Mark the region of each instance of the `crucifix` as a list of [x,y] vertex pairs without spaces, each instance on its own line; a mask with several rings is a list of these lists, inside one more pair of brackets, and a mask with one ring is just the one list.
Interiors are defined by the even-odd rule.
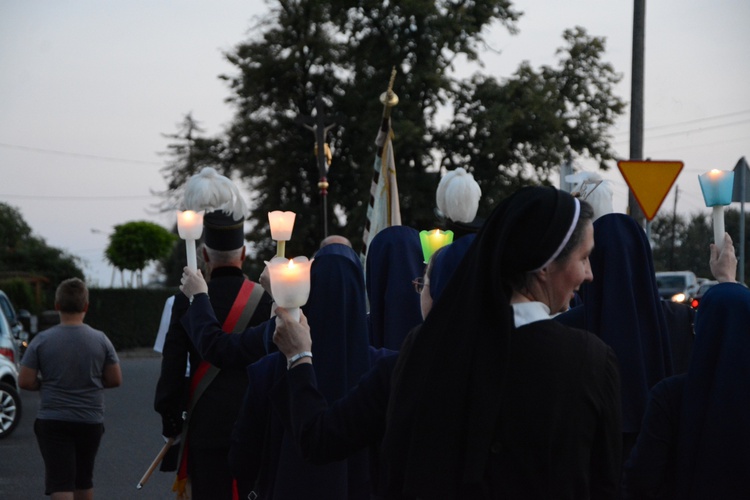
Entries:
[[327,173],[332,161],[332,155],[329,146],[325,141],[328,131],[337,124],[334,121],[326,125],[326,121],[332,119],[325,113],[325,104],[319,94],[316,98],[316,103],[315,108],[316,112],[315,116],[297,115],[296,121],[312,132],[315,137],[315,152],[320,178],[318,184],[322,201],[323,221],[323,238],[328,237],[327,220],[327,197],[329,184],[327,180]]

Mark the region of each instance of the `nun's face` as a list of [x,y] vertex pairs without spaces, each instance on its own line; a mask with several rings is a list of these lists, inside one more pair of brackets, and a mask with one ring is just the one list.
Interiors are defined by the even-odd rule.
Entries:
[[574,297],[574,293],[584,281],[592,281],[593,277],[589,260],[590,255],[594,247],[593,224],[589,222],[585,225],[582,241],[568,256],[565,260],[552,262],[547,268],[548,279],[547,284],[547,296],[551,313],[561,312],[567,310],[570,302]]

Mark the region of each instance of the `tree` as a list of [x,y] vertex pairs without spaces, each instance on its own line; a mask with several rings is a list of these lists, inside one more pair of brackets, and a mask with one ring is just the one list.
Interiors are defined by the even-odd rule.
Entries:
[[[452,63],[459,57],[476,61],[488,27],[498,22],[514,34],[519,14],[508,0],[407,2],[281,0],[250,38],[225,55],[238,73],[224,77],[230,88],[229,102],[236,108],[234,118],[220,138],[223,148],[215,158],[223,172],[238,172],[252,193],[250,224],[251,255],[270,256],[274,254],[266,213],[277,208],[298,213],[293,238],[287,247],[289,255],[312,254],[322,236],[321,207],[312,137],[295,120],[300,115],[313,116],[317,97],[324,100],[337,125],[328,136],[335,156],[329,174],[329,232],[346,235],[358,249],[364,228],[375,150],[374,142],[383,109],[378,97],[385,89],[393,66],[397,70],[395,90],[401,101],[393,113],[394,144],[403,223],[421,229],[434,227],[434,196],[441,168],[469,167],[484,189],[484,213],[510,190],[527,183],[545,182],[565,158],[590,156],[604,165],[613,157],[606,131],[625,105],[611,93],[619,77],[603,60],[604,40],[587,36],[582,29],[566,32],[559,67],[535,70],[525,63],[513,77],[502,83],[481,75],[465,81],[456,78]],[[191,165],[185,150],[174,149],[175,165]],[[451,123],[438,119],[438,111],[444,108],[454,112]]]
[[79,264],[79,259],[60,249],[47,245],[45,240],[32,234],[32,230],[22,216],[18,209],[4,203],[0,202],[0,275],[8,277],[23,276],[35,276],[45,278],[46,282],[43,291],[46,295],[45,304],[40,304],[41,307],[51,307],[53,302],[52,298],[54,291],[59,283],[65,279],[75,277],[84,279],[84,274]]
[[109,243],[105,251],[105,256],[112,265],[121,271],[128,270],[133,272],[133,276],[137,275],[138,285],[142,287],[142,271],[149,262],[165,258],[172,250],[176,236],[161,226],[147,221],[134,221],[115,226],[114,231],[109,238]]
[[549,183],[550,177],[563,162],[580,157],[595,158],[604,170],[615,155],[609,143],[608,130],[624,109],[624,102],[613,94],[614,86],[620,79],[611,66],[601,60],[605,45],[603,38],[589,37],[581,27],[564,33],[565,47],[558,50],[560,59],[558,68],[544,66],[537,72],[524,62],[513,76],[502,83],[479,74],[461,85],[456,95],[456,105],[453,123],[443,132],[440,142],[443,154],[442,165],[450,169],[463,166],[473,173],[483,192],[481,210],[486,213],[503,198],[520,187],[532,183]]
[[167,189],[163,192],[159,193],[163,198],[158,207],[161,211],[181,209],[182,188],[189,177],[197,173],[204,167],[209,166],[221,168],[225,147],[221,138],[208,138],[204,136],[204,129],[200,128],[200,123],[193,118],[192,113],[188,113],[178,125],[178,133],[162,135],[167,138],[175,141],[168,145],[166,154],[172,158],[161,171],[167,183]]

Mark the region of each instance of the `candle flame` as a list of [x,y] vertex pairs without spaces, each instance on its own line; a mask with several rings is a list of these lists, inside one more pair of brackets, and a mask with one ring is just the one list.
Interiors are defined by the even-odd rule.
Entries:
[[288,263],[288,267],[290,270],[295,267],[295,265],[293,259],[289,259]]

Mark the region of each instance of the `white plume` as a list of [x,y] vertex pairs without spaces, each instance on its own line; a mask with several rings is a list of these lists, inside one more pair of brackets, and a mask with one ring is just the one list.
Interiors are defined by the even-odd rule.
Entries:
[[192,176],[185,185],[183,204],[185,210],[199,211],[204,210],[208,213],[217,210],[221,210],[232,216],[234,220],[241,220],[247,217],[248,209],[236,185],[228,178],[219,174],[213,167],[204,167],[200,173]]
[[586,201],[593,207],[595,220],[604,215],[614,212],[613,205],[613,191],[611,185],[611,181],[603,179],[599,173],[588,171],[578,171],[580,172],[566,176],[565,180],[572,184],[571,193],[579,193],[580,198]]
[[438,210],[452,221],[468,223],[473,221],[476,216],[481,196],[481,189],[474,177],[463,168],[459,167],[447,173],[441,180],[436,191],[436,201]]

